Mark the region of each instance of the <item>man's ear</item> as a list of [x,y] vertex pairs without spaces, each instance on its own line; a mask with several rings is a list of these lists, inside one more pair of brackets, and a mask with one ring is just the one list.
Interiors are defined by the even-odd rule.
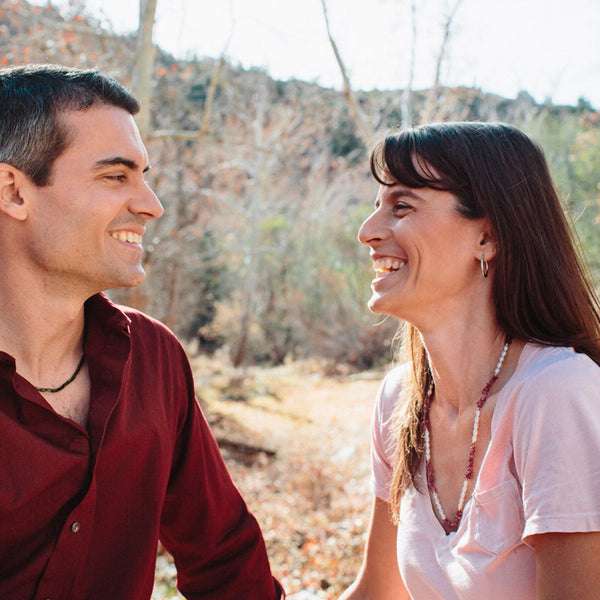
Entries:
[[475,253],[475,257],[478,261],[483,257],[484,260],[489,262],[497,255],[497,244],[496,237],[492,228],[487,219],[485,219],[479,236]]
[[18,169],[6,163],[0,163],[0,212],[4,213],[12,218],[23,221],[27,218],[27,207],[22,195],[22,190],[27,180],[26,175]]

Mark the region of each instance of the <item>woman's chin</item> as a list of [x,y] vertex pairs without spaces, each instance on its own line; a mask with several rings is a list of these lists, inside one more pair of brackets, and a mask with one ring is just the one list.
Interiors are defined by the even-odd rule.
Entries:
[[408,315],[405,309],[397,303],[391,302],[391,298],[385,298],[377,294],[375,294],[367,301],[367,306],[370,311],[375,314],[385,315],[396,318],[403,321],[406,320]]
[[367,306],[372,313],[379,314],[389,314],[385,307],[385,301],[378,295],[374,294],[367,302]]

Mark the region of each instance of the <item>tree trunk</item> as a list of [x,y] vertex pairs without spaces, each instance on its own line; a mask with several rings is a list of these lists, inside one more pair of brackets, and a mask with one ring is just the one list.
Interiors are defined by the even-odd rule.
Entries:
[[133,77],[133,91],[141,105],[141,109],[136,118],[142,139],[147,141],[151,125],[150,115],[151,95],[151,86],[154,63],[155,49],[153,42],[153,31],[157,4],[157,0],[139,0],[139,26],[137,34],[135,60],[135,67]]
[[[139,23],[136,40],[136,51],[134,61],[133,80],[132,85],[134,94],[142,106],[136,117],[136,122],[142,138],[145,142],[148,138],[150,123],[151,88],[154,59],[154,47],[152,41],[157,0],[139,0]],[[146,293],[143,286],[132,288],[123,288],[113,291],[112,296],[116,301],[143,311],[146,307],[147,303]]]
[[416,0],[413,0],[411,4],[411,49],[408,81],[403,91],[401,107],[402,123],[402,128],[409,128],[413,126],[413,121],[412,92],[414,81],[414,75],[416,59],[417,33],[418,33],[417,22],[417,17]]

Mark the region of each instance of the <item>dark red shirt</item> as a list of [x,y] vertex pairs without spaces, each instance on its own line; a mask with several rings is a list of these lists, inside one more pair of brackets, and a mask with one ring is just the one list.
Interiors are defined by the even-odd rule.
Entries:
[[192,374],[185,352],[172,334],[161,324],[132,309],[118,309],[101,294],[86,302],[87,333],[85,351],[91,382],[91,399],[87,429],[57,414],[29,382],[16,373],[14,358],[0,352],[0,599],[5,600],[148,600],[152,592],[158,540],[173,554],[178,572],[178,588],[189,600],[276,600],[284,593],[272,577],[261,531],[230,478],[213,437],[196,401]]

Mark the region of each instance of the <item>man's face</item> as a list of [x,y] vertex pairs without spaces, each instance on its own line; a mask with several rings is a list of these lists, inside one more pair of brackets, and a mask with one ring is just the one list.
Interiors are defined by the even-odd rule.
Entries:
[[49,186],[38,187],[32,184],[29,188],[29,226],[26,243],[33,268],[40,269],[41,280],[47,285],[58,284],[66,293],[69,289],[89,295],[109,288],[138,285],[146,278],[141,262],[143,252],[142,239],[147,221],[161,216],[163,208],[143,177],[149,167],[147,154],[132,116],[124,109],[100,105],[81,111],[65,112],[60,118],[70,133],[73,141],[54,163]]

